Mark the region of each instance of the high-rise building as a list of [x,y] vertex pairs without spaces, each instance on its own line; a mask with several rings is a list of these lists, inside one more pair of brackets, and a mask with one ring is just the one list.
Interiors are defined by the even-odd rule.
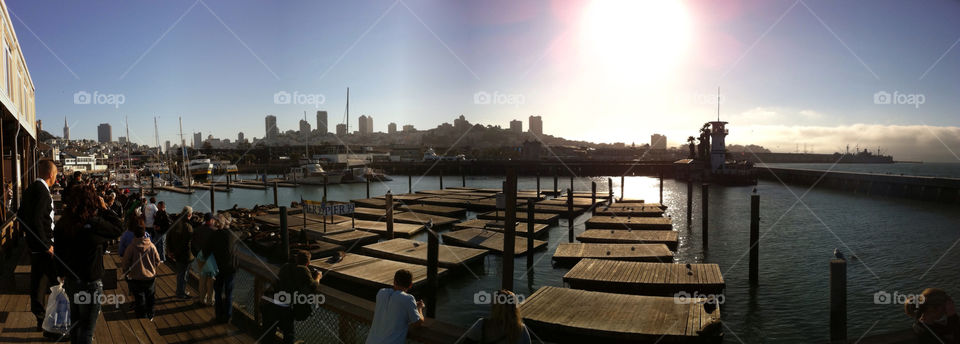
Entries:
[[667,146],[667,139],[665,135],[657,134],[653,134],[651,137],[650,148],[652,149],[665,150]]
[[522,121],[518,120],[512,120],[509,125],[509,128],[511,132],[518,133],[518,134],[522,133]]
[[372,116],[361,115],[359,118],[359,125],[358,130],[360,134],[365,135],[373,133],[373,120]]
[[459,118],[455,119],[454,122],[454,128],[455,128],[462,131],[463,130],[467,130],[470,125],[470,124],[465,118],[463,115],[460,115]]
[[336,127],[336,135],[339,136],[346,136],[347,134],[347,129],[346,124],[337,124]]
[[68,125],[67,124],[67,120],[65,116],[64,120],[63,135],[63,139],[66,140],[70,140],[70,129]]
[[118,137],[118,142],[122,145],[127,143],[127,138],[123,136],[119,136],[121,137]]
[[101,123],[98,127],[98,142],[103,143],[107,143],[112,141],[112,129],[110,124],[106,123]]
[[402,130],[402,132],[416,132],[415,126],[408,124],[407,125],[403,125]]
[[392,122],[388,124],[388,134],[393,134],[397,132],[397,124]]
[[317,111],[316,117],[317,119],[317,125],[316,123],[317,130],[321,135],[329,133],[328,122],[328,116],[327,111]]
[[203,141],[201,132],[196,132],[198,133],[194,133],[194,145],[193,147],[198,149],[202,147],[202,141]]
[[278,137],[280,132],[277,126],[277,120],[276,116],[272,115],[268,115],[265,119],[265,139],[269,139]]
[[164,147],[164,152],[165,154],[169,154],[171,149],[171,143],[168,139],[167,141],[166,139]]
[[237,139],[237,141],[238,143],[246,141],[245,140],[244,133],[242,132],[238,132]]
[[305,135],[309,134],[311,130],[311,126],[309,122],[305,120],[300,120],[299,123],[299,128],[301,135]]
[[543,131],[542,127],[543,125],[541,116],[529,116],[528,125],[528,132],[538,135],[542,135]]

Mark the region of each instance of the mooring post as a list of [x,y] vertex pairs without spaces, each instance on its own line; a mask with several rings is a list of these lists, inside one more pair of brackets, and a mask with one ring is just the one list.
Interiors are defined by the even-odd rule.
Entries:
[[[327,190],[328,176],[324,174],[323,179],[323,193],[321,203],[324,208],[325,208],[326,207],[327,199]],[[327,231],[327,217],[326,210],[324,209],[324,213],[322,218],[323,222],[323,232],[326,233]]]
[[533,248],[534,230],[535,222],[534,224],[535,210],[535,199],[531,198],[532,199],[528,199],[527,208],[527,234],[526,238],[527,246],[527,269],[531,270],[534,263],[533,254]]
[[750,253],[749,276],[750,285],[757,285],[758,283],[759,239],[760,201],[760,197],[755,189],[751,197],[750,231]]
[[462,167],[460,168],[462,183],[462,187],[466,188],[466,181],[465,172],[464,172]]
[[702,204],[701,208],[702,212],[702,244],[704,249],[707,249],[709,241],[708,238],[708,213],[709,191],[709,183],[703,183],[701,187],[702,200]]
[[412,188],[412,175],[408,175],[408,193],[413,193]]
[[662,207],[663,204],[663,173],[661,170],[659,173],[659,202]]
[[439,187],[442,191],[444,189],[443,182],[443,172],[442,169],[439,175]]
[[231,182],[231,178],[230,174],[227,174],[226,177],[226,187],[228,191],[231,190],[230,184]]
[[507,175],[505,195],[505,213],[502,268],[503,268],[501,285],[501,289],[513,290],[514,261],[516,228],[516,216],[517,206],[516,202],[517,192],[517,176],[515,168],[511,167],[507,169]]
[[614,197],[613,184],[613,180],[612,178],[608,178],[608,204],[612,204],[613,202]]
[[281,248],[282,249],[281,256],[284,262],[289,262],[290,244],[289,240],[288,215],[287,206],[280,206],[279,209],[280,222]]
[[570,177],[570,187],[571,193],[574,189],[574,177],[572,174]]
[[687,207],[687,221],[689,227],[692,219],[692,201],[693,187],[692,183],[689,179],[686,184],[687,188],[686,209]]
[[278,197],[278,182],[276,181],[274,181],[273,188],[273,194],[274,202],[274,206],[279,206]]
[[572,189],[568,189],[567,196],[567,203],[568,225],[568,242],[573,244],[574,238],[574,219],[575,217],[573,209],[573,193]]
[[625,176],[623,175],[621,175],[620,192],[620,200],[624,200],[624,194],[625,180]]
[[439,242],[438,233],[432,230],[432,222],[426,223],[426,229],[428,237],[427,258],[427,281],[428,291],[426,303],[426,317],[432,318],[436,318],[436,309],[437,293],[439,289],[438,278],[438,254]]
[[385,195],[386,221],[387,239],[393,239],[394,237],[393,209],[393,197],[389,189]]
[[541,191],[541,185],[540,174],[541,173],[537,172],[536,177],[536,184],[537,198],[539,199]]
[[591,208],[592,212],[595,212],[597,200],[596,193],[597,186],[595,181],[591,183],[591,199],[592,203],[591,204]]
[[366,198],[370,199],[370,182],[369,178],[365,178],[366,182]]
[[215,187],[213,183],[209,183],[210,191],[210,210],[211,214],[216,215],[215,196]]
[[554,197],[560,197],[560,196],[558,188],[558,176],[556,171],[554,171],[553,182],[553,193]]
[[846,260],[842,258],[835,258],[830,260],[830,274],[829,278],[830,286],[830,335],[832,343],[847,343],[846,308]]

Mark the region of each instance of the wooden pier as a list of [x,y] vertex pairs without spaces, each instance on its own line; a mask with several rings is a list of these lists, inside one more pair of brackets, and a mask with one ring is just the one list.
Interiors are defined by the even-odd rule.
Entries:
[[[351,200],[355,205],[357,207],[375,208],[382,209],[386,209],[386,201],[382,198],[368,198],[364,199],[357,199]],[[394,209],[399,208],[402,202],[394,201]]]
[[432,221],[434,227],[447,227],[459,221],[459,219],[437,215],[419,213],[415,212],[402,212],[396,213],[393,217],[394,222],[404,223],[425,225],[428,221]]
[[[534,223],[544,224],[554,226],[558,225],[560,216],[558,214],[538,213],[534,213]],[[505,221],[505,211],[496,211],[492,212],[482,213],[477,215],[478,219],[499,221],[501,222]],[[528,221],[527,213],[518,211],[516,214],[517,223],[527,223]]]
[[630,206],[608,207],[604,206],[596,209],[592,214],[596,216],[637,217],[662,217],[664,213],[663,209],[655,206]]
[[[324,274],[324,279],[334,278],[365,287],[384,288],[392,287],[394,275],[399,269],[405,269],[411,272],[413,276],[413,288],[416,289],[425,283],[427,270],[426,266],[373,257],[352,253],[345,253],[339,261],[333,262],[328,258],[312,260],[310,264],[320,269]],[[447,269],[439,268],[438,275],[446,275]]]
[[328,225],[326,233],[313,228],[308,228],[307,231],[308,238],[312,240],[318,240],[342,246],[347,248],[356,247],[376,242],[380,236],[375,233],[359,230],[355,230],[349,227],[349,225],[345,226],[341,224],[335,225]]
[[564,266],[570,266],[577,263],[582,259],[590,258],[601,259],[611,259],[629,261],[662,262],[673,262],[673,253],[664,244],[610,244],[588,243],[561,243],[557,247],[552,259],[559,265]]
[[665,244],[670,250],[676,251],[678,247],[679,234],[677,231],[669,230],[619,230],[597,229],[591,229],[585,231],[575,238],[582,243],[608,243],[631,244]]
[[177,193],[184,194],[192,194],[193,190],[188,189],[179,187],[172,186],[166,185],[168,186],[159,186],[155,187],[155,189],[160,190]]
[[672,222],[670,218],[660,217],[640,217],[618,216],[594,216],[586,221],[585,226],[588,229],[619,229],[624,230],[628,229],[639,230],[672,230]]
[[[427,265],[427,243],[406,239],[397,238],[390,240],[366,245],[362,247],[361,251],[366,254],[371,256],[416,264],[423,265]],[[484,249],[479,249],[445,245],[439,245],[438,252],[438,263],[440,267],[451,269],[459,269],[476,262],[481,261],[488,251]]]
[[[387,235],[387,226],[386,222],[359,220],[355,220],[355,227],[356,229],[375,233],[384,237]],[[395,237],[407,238],[415,235],[426,228],[422,225],[418,224],[394,223],[393,228]]]
[[695,302],[679,303],[674,297],[644,296],[597,292],[546,286],[538,290],[521,304],[520,311],[527,326],[544,340],[550,341],[578,343],[583,342],[626,343],[720,343],[723,339],[719,308]]
[[[485,220],[479,219],[474,219],[458,223],[454,225],[454,229],[481,228],[503,233],[504,221]],[[546,233],[550,226],[544,224],[534,223],[534,236],[538,237]],[[517,236],[528,236],[527,231],[527,223],[522,224],[518,223],[515,228]]]
[[678,293],[683,292],[690,294],[718,295],[723,292],[725,285],[719,266],[715,264],[699,264],[655,263],[597,259],[583,259],[564,275],[563,281],[575,289],[643,295],[673,296]]
[[[503,253],[504,243],[504,234],[495,231],[478,228],[469,228],[440,234],[445,243],[462,246],[485,249],[501,254]],[[518,235],[515,239],[514,252],[516,256],[527,254],[527,239]],[[546,247],[547,242],[533,239],[534,250]]]
[[[386,208],[372,208],[356,207],[353,212],[350,216],[357,219],[375,221],[383,221],[386,217]],[[401,212],[396,210],[394,212],[394,217]]]
[[466,216],[467,209],[463,208],[452,207],[420,204],[411,204],[407,205],[400,205],[399,208],[405,211],[410,211],[425,214],[436,215],[453,218],[462,218]]

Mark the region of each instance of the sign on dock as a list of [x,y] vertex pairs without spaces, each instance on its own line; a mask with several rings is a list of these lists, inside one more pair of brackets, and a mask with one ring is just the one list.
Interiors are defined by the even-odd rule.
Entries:
[[303,200],[303,204],[304,210],[311,214],[323,216],[342,215],[352,214],[355,209],[355,205],[352,203],[326,203],[308,200]]

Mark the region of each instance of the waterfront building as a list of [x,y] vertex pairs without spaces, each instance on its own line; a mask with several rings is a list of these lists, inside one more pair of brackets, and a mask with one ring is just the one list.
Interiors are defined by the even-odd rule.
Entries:
[[711,171],[716,172],[724,166],[726,158],[725,139],[728,133],[727,129],[724,128],[727,122],[717,121],[709,122],[712,126],[711,131],[711,140],[710,157]]

